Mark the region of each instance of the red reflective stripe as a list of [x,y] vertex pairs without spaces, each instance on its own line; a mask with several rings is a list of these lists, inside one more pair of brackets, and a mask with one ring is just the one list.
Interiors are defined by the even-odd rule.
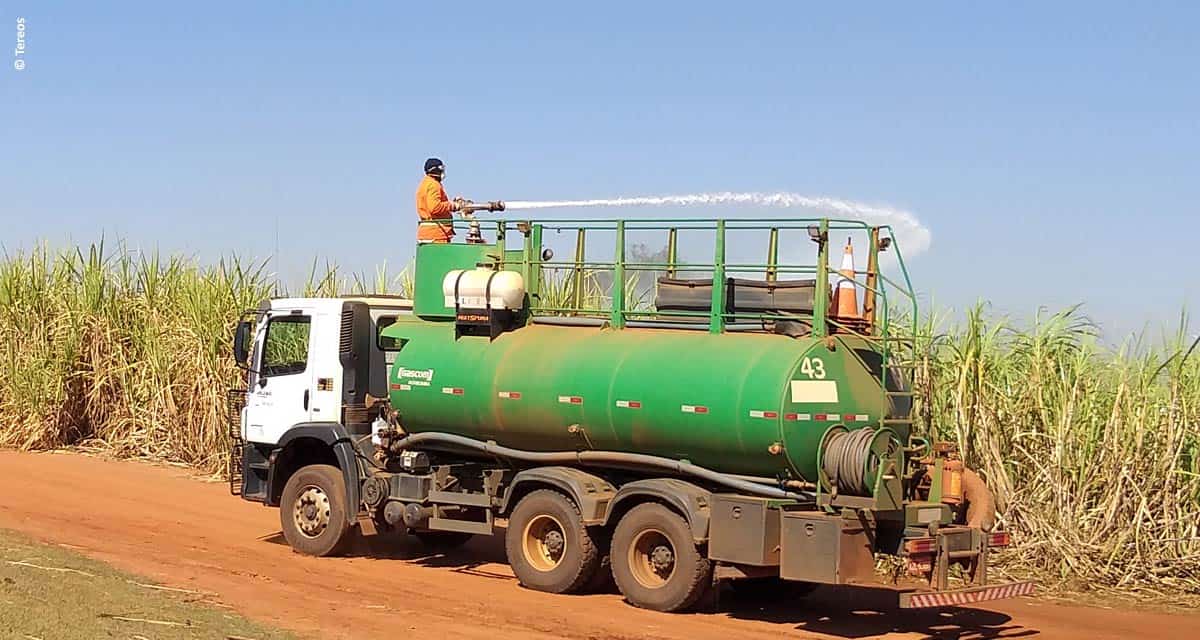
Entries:
[[846,414],[842,417],[844,421],[854,421],[855,419],[855,414]]
[[937,547],[935,538],[920,538],[908,540],[905,544],[906,549],[909,554],[925,554],[935,552]]
[[390,385],[390,389],[395,390],[399,390],[403,388],[403,385],[397,383],[393,383]]
[[787,413],[784,417],[785,420],[792,421],[796,421],[800,419],[799,414],[795,413]]
[[502,391],[498,393],[498,397],[505,399],[511,399],[516,400],[521,398],[521,393],[513,391]]

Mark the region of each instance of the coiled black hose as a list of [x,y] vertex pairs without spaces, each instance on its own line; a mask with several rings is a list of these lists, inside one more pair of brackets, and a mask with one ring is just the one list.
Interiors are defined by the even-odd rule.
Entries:
[[826,476],[835,481],[839,492],[844,494],[862,496],[872,495],[872,488],[869,484],[867,467],[872,457],[871,448],[877,432],[869,428],[862,428],[851,431],[836,431],[829,434],[822,458],[822,465]]

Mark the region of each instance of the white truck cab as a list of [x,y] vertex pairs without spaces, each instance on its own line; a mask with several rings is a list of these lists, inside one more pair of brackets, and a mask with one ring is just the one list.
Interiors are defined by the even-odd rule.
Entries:
[[[246,362],[247,388],[230,394],[238,417],[231,460],[231,489],[245,498],[271,505],[278,504],[283,477],[273,478],[282,461],[274,459],[291,440],[313,437],[329,450],[338,438],[369,438],[372,415],[367,411],[372,399],[387,398],[387,369],[395,355],[379,341],[379,333],[399,316],[411,314],[412,304],[409,299],[387,296],[333,298],[282,298],[265,301],[239,323],[235,344],[239,362]],[[343,461],[355,467],[352,448],[332,447],[350,459]]]

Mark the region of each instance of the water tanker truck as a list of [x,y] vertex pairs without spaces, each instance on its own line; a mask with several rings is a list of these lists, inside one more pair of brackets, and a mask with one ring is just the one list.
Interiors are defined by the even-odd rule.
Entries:
[[[988,555],[1009,543],[1008,534],[995,529],[993,496],[950,445],[926,441],[914,434],[913,343],[892,319],[900,312],[916,317],[915,300],[891,228],[830,219],[736,220],[481,221],[472,217],[454,223],[470,230],[467,243],[418,245],[412,297],[274,298],[247,312],[235,331],[234,354],[246,373],[247,388],[230,394],[234,410],[230,489],[244,499],[279,508],[283,537],[298,552],[318,556],[338,554],[360,530],[407,533],[441,550],[480,535],[504,534],[507,559],[522,586],[555,593],[586,591],[610,576],[630,604],[660,611],[687,610],[719,582],[747,592],[798,594],[815,585],[874,585],[877,558],[897,556],[906,576],[896,590],[901,608],[943,606],[1028,594],[1033,584],[988,582]],[[630,259],[626,239],[652,235],[666,246],[656,257]],[[765,262],[738,256],[746,251],[748,235],[761,238]],[[854,268],[849,247],[866,248],[866,271]],[[556,261],[550,240],[567,243],[571,258]],[[689,259],[699,245],[712,259]],[[808,252],[813,260],[780,260]],[[705,237],[690,247],[682,239]]]

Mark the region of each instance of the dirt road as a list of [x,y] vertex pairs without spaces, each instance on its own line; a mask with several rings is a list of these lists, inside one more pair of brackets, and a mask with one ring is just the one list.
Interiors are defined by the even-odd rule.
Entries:
[[318,559],[296,555],[281,541],[276,511],[229,496],[226,485],[195,480],[186,471],[132,462],[117,462],[70,454],[21,454],[0,451],[0,526],[25,532],[44,541],[64,544],[85,554],[176,587],[211,592],[246,615],[320,638],[390,638],[418,632],[422,637],[507,639],[512,638],[662,638],[696,640],[804,638],[1006,638],[1036,636],[1071,639],[1180,637],[1200,629],[1200,616],[1134,612],[1056,605],[1026,599],[938,612],[898,611],[888,605],[887,592],[819,591],[806,602],[755,608],[723,601],[720,612],[669,615],[639,610],[624,604],[618,595],[555,596],[521,589],[504,563],[501,539],[477,539],[452,554],[431,556],[418,545],[404,540],[360,545],[354,558]]

